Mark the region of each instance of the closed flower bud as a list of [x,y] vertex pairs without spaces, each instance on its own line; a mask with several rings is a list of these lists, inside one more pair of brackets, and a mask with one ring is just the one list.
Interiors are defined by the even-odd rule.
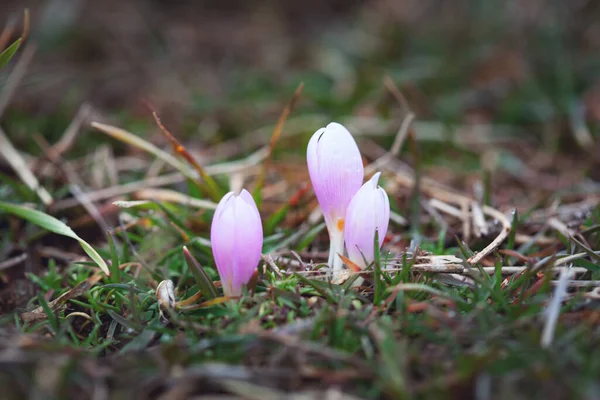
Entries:
[[356,142],[348,130],[340,124],[333,122],[323,128],[319,129],[310,139],[307,150],[307,162],[310,177],[315,194],[323,212],[331,243],[329,258],[329,264],[335,271],[341,268],[341,260],[336,254],[343,254],[345,216],[348,205],[353,195],[358,191],[361,186],[364,174],[364,169],[361,156]]
[[211,244],[214,258],[220,277],[225,296],[240,296],[242,292],[242,287],[248,283],[251,279],[260,259],[263,241],[263,233],[260,215],[254,200],[248,191],[244,189],[239,195],[229,192],[221,199],[215,211],[211,227]]
[[365,268],[374,261],[375,253],[375,232],[378,232],[378,246],[381,247],[388,228],[390,213],[389,199],[384,189],[378,186],[378,181],[381,174],[379,171],[357,191],[350,203],[346,214],[345,235],[345,241],[349,259],[359,266]]

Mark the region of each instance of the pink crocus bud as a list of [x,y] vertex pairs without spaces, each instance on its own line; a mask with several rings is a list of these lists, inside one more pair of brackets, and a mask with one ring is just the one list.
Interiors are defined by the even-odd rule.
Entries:
[[346,211],[352,197],[361,187],[364,174],[364,169],[361,156],[356,142],[348,130],[339,123],[332,122],[324,128],[317,130],[310,140],[307,149],[307,161],[310,178],[318,201],[322,209],[330,238],[329,266],[332,267],[334,275],[342,268],[342,260],[336,255],[344,253],[344,228]]
[[263,242],[263,232],[260,214],[252,197],[248,191],[244,189],[237,195],[232,192],[227,193],[218,204],[214,214],[211,226],[211,244],[214,258],[221,280],[225,296],[240,296],[242,292],[242,286],[247,284],[251,279],[260,259]]
[[379,171],[357,191],[350,203],[346,214],[345,237],[345,241],[349,259],[362,268],[365,268],[374,261],[375,253],[374,243],[375,239],[375,232],[378,231],[378,237],[379,247],[382,246],[388,227],[390,215],[390,206],[388,197],[384,189],[378,186],[378,181],[381,174]]

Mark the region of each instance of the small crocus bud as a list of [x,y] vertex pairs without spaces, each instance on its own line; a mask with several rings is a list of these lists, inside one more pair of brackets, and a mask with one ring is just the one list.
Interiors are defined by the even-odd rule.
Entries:
[[365,268],[374,261],[375,253],[374,243],[375,239],[375,232],[378,231],[378,241],[379,247],[381,247],[388,228],[390,213],[389,199],[384,189],[378,186],[378,181],[381,174],[379,171],[357,191],[349,204],[346,216],[345,235],[345,241],[349,259],[362,268]]
[[343,254],[344,248],[344,230],[346,210],[351,199],[361,186],[364,174],[364,169],[361,156],[356,142],[348,130],[340,124],[333,122],[323,128],[319,129],[310,139],[307,150],[307,161],[310,178],[318,201],[323,212],[330,239],[329,265],[335,274],[342,267],[342,261],[336,254]]
[[215,211],[211,227],[211,244],[214,258],[220,277],[225,296],[240,296],[242,292],[242,287],[250,281],[261,257],[261,253],[263,242],[263,232],[260,214],[252,197],[248,191],[244,189],[237,195],[230,191],[221,199]]

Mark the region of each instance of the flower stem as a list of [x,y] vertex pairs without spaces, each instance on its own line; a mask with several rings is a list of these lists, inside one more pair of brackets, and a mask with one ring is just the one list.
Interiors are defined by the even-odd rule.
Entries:
[[341,271],[343,263],[342,259],[337,254],[344,254],[344,238],[343,231],[340,231],[334,228],[335,229],[330,230],[330,249],[328,265],[332,268],[333,274],[335,276]]

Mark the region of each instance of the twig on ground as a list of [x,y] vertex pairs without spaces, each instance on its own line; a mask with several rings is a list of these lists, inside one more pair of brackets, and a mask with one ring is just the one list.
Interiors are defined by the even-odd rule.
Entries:
[[34,44],[27,44],[25,47],[18,61],[9,77],[7,82],[4,86],[4,90],[0,94],[0,119],[1,119],[7,106],[12,98],[13,95],[21,81],[35,53],[36,47]]
[[17,256],[9,258],[1,262],[0,263],[0,271],[2,271],[13,267],[20,264],[20,263],[24,261],[28,258],[28,254],[26,253],[22,253]]
[[547,220],[547,222],[548,226],[559,232],[562,235],[567,238],[571,237],[576,235],[575,231],[574,231],[566,226],[563,222],[554,217],[553,217]]
[[92,112],[92,108],[88,103],[83,103],[79,108],[71,122],[61,137],[51,148],[54,153],[59,156],[71,147],[80,131],[81,126],[87,122]]
[[284,108],[274,128],[267,148],[268,150],[267,154],[262,165],[261,172],[260,172],[256,181],[256,187],[263,189],[264,184],[271,160],[272,154],[276,144],[278,141],[282,133],[286,122],[289,116],[297,104],[300,98],[304,85],[305,84],[301,82],[296,89],[291,98]]
[[463,242],[469,242],[471,238],[471,221],[469,209],[469,202],[464,201],[460,203],[461,209],[461,214],[460,219],[462,220],[463,238]]
[[14,16],[10,16],[7,20],[0,34],[0,51],[4,50],[6,46],[11,38],[15,29],[17,20]]
[[194,169],[202,181],[201,187],[217,202],[219,195],[219,189],[215,182],[210,175],[206,173],[205,169],[187,149],[163,124],[155,111],[153,111],[152,114],[156,123],[161,131],[167,138],[171,144],[175,152],[184,158]]
[[74,169],[64,162],[59,154],[51,147],[49,145],[43,137],[39,135],[33,136],[48,158],[57,168],[63,172],[70,184],[69,188],[74,197],[85,209],[88,213],[97,223],[104,235],[106,235],[110,227],[99,210],[80,188],[82,182]]
[[546,311],[546,319],[543,330],[541,341],[541,346],[544,348],[548,348],[552,343],[563,298],[567,291],[568,287],[568,282],[571,271],[567,268],[561,271],[558,283],[555,288],[551,302]]
[[438,210],[462,220],[463,218],[463,213],[460,209],[446,203],[436,198],[431,198],[428,203],[432,208]]
[[478,253],[468,259],[467,262],[471,264],[471,265],[479,263],[482,259],[493,252],[508,236],[510,232],[511,228],[511,223],[505,215],[497,210],[489,206],[485,205],[482,208],[484,213],[494,218],[500,222],[503,227],[498,235],[491,243]]
[[[410,269],[412,272],[427,273],[452,274],[466,274],[468,275],[479,274],[479,270],[465,266],[463,260],[453,255],[431,255],[418,257]],[[585,257],[586,253],[579,253],[572,256],[557,259],[551,267],[546,270],[556,273],[561,271],[566,268],[562,265],[575,259]],[[520,266],[501,266],[501,273],[504,275],[510,275],[523,272],[527,270],[536,271],[540,267]],[[306,267],[307,265],[298,260],[283,256],[278,258],[280,262],[293,267]],[[388,272],[397,272],[403,270],[400,259],[389,264],[385,271]],[[309,268],[313,265],[309,264],[307,270],[297,271],[293,271],[296,273],[311,275],[326,275],[323,271]],[[576,275],[583,275],[590,271],[583,267],[570,267],[569,270]],[[489,274],[494,274],[497,267],[482,267],[482,271]],[[391,266],[401,265],[395,269]],[[363,271],[357,273],[365,273]]]
[[472,201],[471,204],[471,210],[473,222],[474,233],[476,237],[486,236],[488,233],[488,226],[486,223],[483,211],[481,206],[478,201]]
[[2,128],[0,126],[0,153],[8,162],[19,177],[28,188],[37,194],[37,195],[47,207],[49,205],[54,201],[52,197],[46,189],[40,185],[38,180],[28,167],[25,161],[20,154],[14,147]]
[[[179,183],[185,181],[185,176],[180,173],[172,173],[152,178],[132,182],[118,186],[102,189],[92,192],[87,193],[88,198],[92,201],[97,201],[132,193],[138,190],[151,187],[165,186]],[[258,170],[257,164],[261,161],[265,153],[264,147],[249,156],[245,159],[239,161],[216,164],[205,167],[207,173],[211,175],[226,174],[232,173],[239,170],[244,170],[248,174],[255,174]],[[55,211],[67,209],[78,205],[77,199],[66,199],[57,202],[52,206]]]
[[283,276],[280,270],[276,264],[275,263],[271,254],[262,254],[261,257],[265,264],[265,266],[268,265],[280,278]]
[[[98,201],[131,193],[144,188],[174,184],[182,182],[185,178],[181,173],[173,173],[154,178],[131,182],[119,186],[115,186],[86,193],[90,201]],[[79,205],[79,202],[75,199],[64,199],[56,202],[53,206],[53,210],[58,211],[70,208]]]
[[133,196],[137,199],[142,200],[156,200],[179,204],[201,209],[207,209],[212,210],[216,209],[217,204],[212,201],[194,198],[176,191],[167,189],[154,189],[149,188],[136,191]]

